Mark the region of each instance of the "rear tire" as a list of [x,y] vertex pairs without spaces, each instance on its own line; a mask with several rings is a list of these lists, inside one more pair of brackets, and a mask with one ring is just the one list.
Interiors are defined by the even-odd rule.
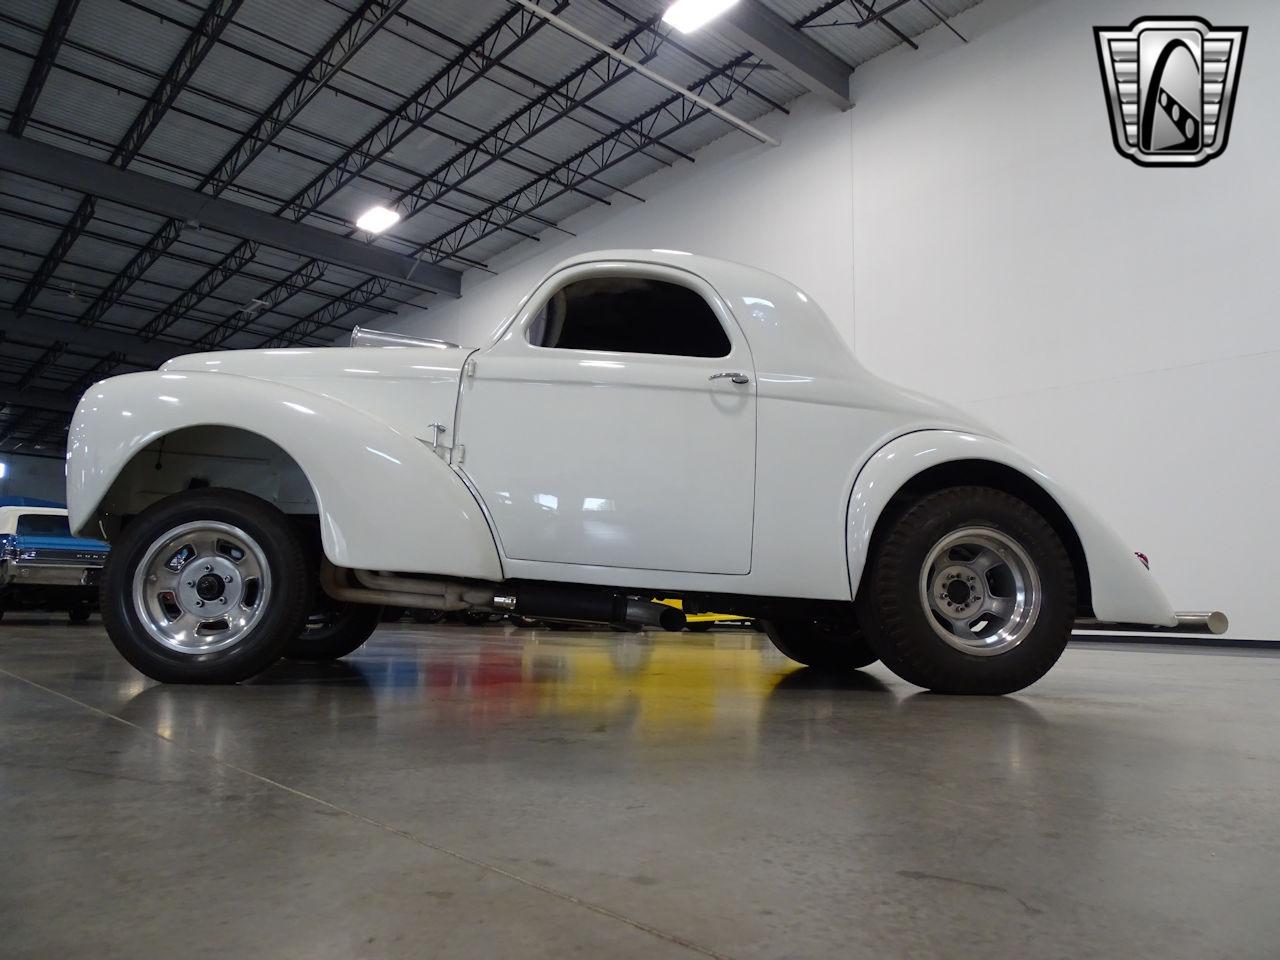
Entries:
[[856,621],[852,617],[836,620],[798,618],[763,621],[764,630],[777,649],[786,656],[804,665],[825,670],[842,670],[859,669],[875,662],[879,657],[866,642]]
[[283,513],[266,501],[238,491],[210,488],[177,493],[148,507],[123,529],[108,557],[100,586],[100,612],[110,640],[129,663],[152,679],[174,683],[234,683],[256,675],[278,660],[286,644],[300,632],[309,604],[308,562],[295,528]]
[[867,629],[868,639],[886,665],[903,680],[939,693],[993,695],[1012,693],[1038,681],[1060,657],[1069,638],[1076,611],[1075,572],[1060,538],[1045,518],[1021,499],[991,488],[966,485],[926,495],[885,519],[874,546],[858,597],[858,617]]
[[325,597],[327,603],[323,609],[313,613],[300,633],[286,644],[283,654],[286,658],[303,661],[332,661],[348,656],[363,645],[381,623],[382,611],[381,606],[333,601]]

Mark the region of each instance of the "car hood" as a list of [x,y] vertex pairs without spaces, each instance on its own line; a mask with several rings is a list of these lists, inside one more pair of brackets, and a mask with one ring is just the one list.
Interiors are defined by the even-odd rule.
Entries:
[[160,369],[165,372],[180,371],[227,373],[259,379],[295,383],[300,380],[344,379],[348,378],[437,376],[443,372],[458,373],[472,349],[448,345],[439,346],[370,348],[332,347],[241,350],[188,354],[167,361]]

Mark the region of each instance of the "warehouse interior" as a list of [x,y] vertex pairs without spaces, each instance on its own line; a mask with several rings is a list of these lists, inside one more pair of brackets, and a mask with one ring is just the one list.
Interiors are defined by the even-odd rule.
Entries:
[[[194,353],[263,349],[268,357],[346,346],[356,327],[482,349],[502,334],[558,263],[593,251],[642,250],[723,258],[783,276],[818,302],[867,371],[974,416],[1091,505],[1150,568],[1177,611],[1226,611],[1222,635],[1083,626],[1045,678],[1010,697],[963,697],[924,692],[881,664],[838,671],[784,657],[753,619],[720,618],[680,632],[489,616],[443,620],[388,608],[367,644],[331,663],[284,659],[235,686],[155,683],[116,654],[97,609],[21,606],[0,585],[0,837],[10,858],[0,888],[6,956],[437,956],[970,957],[1272,957],[1280,925],[1274,910],[1280,647],[1267,580],[1274,567],[1277,348],[1272,295],[1280,200],[1273,172],[1280,122],[1266,95],[1280,84],[1280,8],[1255,0],[1183,8],[1160,0],[736,0],[685,32],[663,0],[9,0],[0,18],[0,512],[17,498],[66,503],[68,434],[80,397],[101,381]],[[1241,32],[1229,142],[1197,166],[1155,170],[1121,154],[1095,32],[1163,18]],[[672,470],[659,449],[637,460],[636,472]]]

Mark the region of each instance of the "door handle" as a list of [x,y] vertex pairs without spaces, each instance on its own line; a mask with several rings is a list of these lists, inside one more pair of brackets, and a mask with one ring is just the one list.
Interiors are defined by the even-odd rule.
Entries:
[[709,377],[709,381],[714,381],[720,379],[729,379],[733,384],[744,385],[750,383],[750,376],[739,372],[722,372],[714,374]]

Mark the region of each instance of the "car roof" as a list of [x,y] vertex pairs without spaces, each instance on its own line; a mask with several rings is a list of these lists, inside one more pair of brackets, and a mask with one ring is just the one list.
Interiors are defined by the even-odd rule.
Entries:
[[568,267],[591,263],[653,264],[688,271],[709,283],[727,303],[747,338],[758,370],[797,376],[848,376],[858,368],[851,348],[819,305],[790,281],[762,269],[730,261],[672,249],[650,249],[611,249],[584,253],[565,259],[547,274],[547,279]]

